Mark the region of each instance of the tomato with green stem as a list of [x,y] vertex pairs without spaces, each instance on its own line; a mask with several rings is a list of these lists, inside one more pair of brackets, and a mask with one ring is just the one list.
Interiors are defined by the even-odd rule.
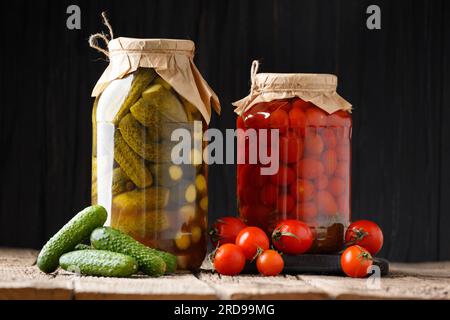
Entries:
[[245,265],[246,260],[241,248],[234,244],[228,243],[220,246],[213,254],[213,262],[214,268],[219,274],[232,276],[241,273]]
[[362,278],[367,276],[369,269],[373,264],[373,259],[371,255],[367,250],[360,246],[355,245],[349,247],[342,253],[341,258],[341,266],[343,271],[347,276],[355,278]]
[[269,239],[265,232],[261,229],[257,227],[246,227],[240,231],[236,238],[235,244],[241,248],[247,260],[251,261],[256,258],[258,254],[259,254],[265,250],[269,249]]
[[234,243],[237,235],[240,231],[246,227],[246,224],[241,220],[239,218],[227,216],[228,217],[223,217],[216,220],[209,231],[209,234],[211,242],[215,247],[227,243]]
[[256,265],[259,273],[265,276],[275,276],[281,273],[284,267],[284,261],[281,255],[277,251],[269,249],[271,250],[266,250],[259,255],[256,261]]
[[297,220],[283,220],[276,226],[272,234],[272,242],[275,248],[286,254],[296,255],[304,253],[308,251],[311,247],[314,239],[313,234],[309,226],[302,222]]
[[376,255],[381,249],[383,245],[383,234],[381,228],[375,223],[371,221],[367,220],[359,220],[351,223],[346,232],[345,237],[345,242],[347,246],[352,245],[358,245],[363,247],[372,255]]

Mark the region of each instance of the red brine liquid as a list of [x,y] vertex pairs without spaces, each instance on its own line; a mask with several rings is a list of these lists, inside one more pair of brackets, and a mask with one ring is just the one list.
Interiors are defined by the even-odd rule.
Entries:
[[[296,219],[307,223],[314,232],[315,240],[310,252],[319,253],[333,253],[342,249],[345,229],[350,224],[351,142],[352,118],[347,111],[338,111],[330,115],[310,102],[306,102],[298,98],[257,103],[237,119],[237,128],[245,131],[255,129],[257,133],[262,129],[268,129],[269,133],[263,137],[265,141],[259,141],[262,137],[256,134],[256,148],[250,146],[249,134],[238,143],[238,157],[245,158],[245,164],[237,164],[237,189],[239,216],[249,225],[260,227],[269,234],[281,219]],[[262,163],[257,156],[257,163],[250,163],[250,159],[255,150],[271,153],[270,129],[279,129],[279,169],[274,175],[262,175],[260,168],[269,166]]]

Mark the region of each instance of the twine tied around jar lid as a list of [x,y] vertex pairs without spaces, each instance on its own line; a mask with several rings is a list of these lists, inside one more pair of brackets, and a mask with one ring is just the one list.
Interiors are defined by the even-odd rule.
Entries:
[[108,47],[109,41],[114,39],[114,35],[112,27],[107,17],[106,12],[102,12],[101,15],[103,20],[103,24],[108,28],[109,34],[109,38],[108,40],[108,36],[103,33],[104,32],[94,34],[90,36],[88,41],[91,48],[93,48],[102,53],[108,58],[109,58],[109,51],[104,49],[99,45],[98,40],[98,39],[102,39]]
[[296,97],[312,103],[330,114],[340,110],[351,112],[351,104],[337,94],[337,79],[336,75],[326,74],[288,73],[258,73],[259,67],[259,62],[255,60],[251,64],[250,75],[251,85],[249,95],[242,99],[233,103],[236,108],[235,111],[239,116],[256,104],[262,102],[269,102],[274,100],[289,99]]
[[[189,40],[177,39],[147,39],[119,37],[114,38],[113,30],[104,11],[102,12],[103,24],[109,29],[109,35],[98,33],[91,35],[89,39],[89,46],[104,54],[109,59],[109,64],[96,84],[92,92],[93,97],[99,97],[112,81],[125,78],[140,68],[146,68],[153,69],[159,77],[169,84],[179,97],[185,103],[190,103],[201,113],[206,123],[210,123],[212,109],[220,114],[221,109],[219,99],[202,76],[200,72],[195,65],[193,60],[195,49],[195,43]],[[99,45],[98,39],[103,40],[107,46],[107,50]]]

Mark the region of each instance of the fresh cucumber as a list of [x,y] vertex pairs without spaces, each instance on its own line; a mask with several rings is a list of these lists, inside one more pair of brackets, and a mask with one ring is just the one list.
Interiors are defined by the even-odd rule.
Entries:
[[74,248],[74,252],[76,250],[88,250],[93,249],[92,246],[82,243],[77,244]]
[[127,277],[137,272],[138,268],[136,260],[129,256],[118,253],[100,250],[85,250],[73,251],[65,254],[60,257],[59,262],[60,266],[65,270],[85,275],[95,276],[116,277]]
[[[152,276],[160,276],[167,272],[173,272],[176,267],[176,257],[170,254],[150,248],[133,239],[131,236],[109,227],[102,227],[94,230],[91,235],[91,244],[95,249],[112,251],[128,255],[136,259],[138,263],[140,270],[146,274]],[[169,261],[168,264],[164,261]],[[175,262],[175,267],[172,266]]]
[[80,212],[58,231],[44,246],[40,252],[37,261],[37,265],[41,271],[48,273],[55,271],[58,267],[59,263],[59,259],[63,254],[73,250],[75,246],[87,238],[94,229],[103,225],[107,218],[107,212],[102,206],[95,205],[86,208]]

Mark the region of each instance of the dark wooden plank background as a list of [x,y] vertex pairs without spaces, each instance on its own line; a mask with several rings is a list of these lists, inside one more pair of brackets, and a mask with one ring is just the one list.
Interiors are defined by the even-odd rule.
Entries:
[[[355,219],[364,217],[379,222],[385,233],[384,256],[397,261],[450,260],[450,3],[446,1],[360,1],[356,0],[286,1],[265,0],[253,1],[75,1],[0,1],[0,94],[0,173],[2,180],[0,195],[0,246],[38,247],[78,210],[90,202],[91,102],[90,91],[106,65],[102,57],[87,46],[88,35],[103,29],[98,14],[107,9],[117,36],[187,38],[197,43],[196,64],[221,98],[223,115],[213,119],[212,126],[222,129],[235,127],[231,102],[247,94],[249,87],[249,69],[252,58],[261,59],[263,72],[324,72],[338,74],[339,92],[354,104],[353,159],[353,210]],[[211,166],[210,185],[210,218],[236,213],[234,166]],[[366,28],[366,7],[377,3],[382,9],[382,30],[371,31]],[[66,28],[66,7],[78,3],[82,12],[82,29],[74,32]]]

